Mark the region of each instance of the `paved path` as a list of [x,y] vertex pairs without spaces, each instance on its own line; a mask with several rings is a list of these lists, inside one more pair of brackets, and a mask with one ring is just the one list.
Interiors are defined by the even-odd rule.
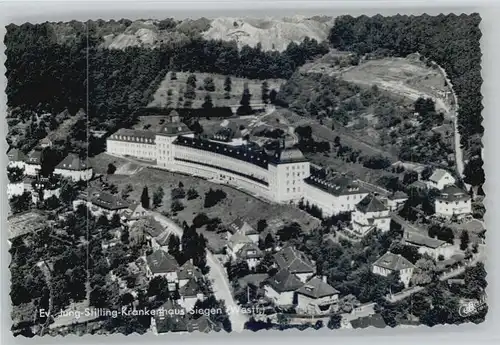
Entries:
[[[212,252],[207,249],[207,263],[210,268],[209,274],[208,275],[212,283],[213,290],[216,298],[224,301],[228,310],[229,317],[232,325],[232,330],[236,332],[240,332],[244,330],[244,325],[248,318],[247,316],[239,311],[240,309],[233,297],[225,270],[222,265]],[[183,230],[180,226],[170,219],[157,212],[151,212],[151,213],[155,219],[168,229],[180,237],[182,236]]]

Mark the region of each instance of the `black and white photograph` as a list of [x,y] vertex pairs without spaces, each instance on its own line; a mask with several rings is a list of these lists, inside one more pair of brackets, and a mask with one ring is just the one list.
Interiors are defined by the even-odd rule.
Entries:
[[11,333],[18,337],[69,335],[228,333],[320,329],[338,332],[370,328],[406,328],[483,323],[487,314],[486,234],[484,197],[483,138],[480,14],[476,13],[369,15],[331,14],[249,17],[242,10],[239,16],[174,17],[166,11],[155,13],[159,19],[97,19],[7,24],[4,38],[7,106],[7,170],[8,232]]

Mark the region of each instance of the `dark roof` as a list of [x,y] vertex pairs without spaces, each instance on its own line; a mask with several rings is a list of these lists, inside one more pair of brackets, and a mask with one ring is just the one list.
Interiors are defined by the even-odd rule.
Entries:
[[164,229],[165,230],[163,226],[152,216],[149,216],[144,218],[140,219],[132,224],[131,229],[141,229],[146,233],[152,237],[156,237],[163,233]]
[[433,249],[437,248],[446,243],[446,242],[438,239],[432,238],[428,236],[411,231],[405,231],[404,238],[405,242],[416,245],[417,246],[424,246]]
[[341,175],[337,175],[332,178],[327,179],[323,179],[316,176],[310,176],[303,181],[308,184],[316,187],[326,192],[336,196],[343,195],[348,195],[357,194],[368,193],[368,191],[359,185],[358,181],[354,181],[345,176]]
[[313,263],[305,256],[305,254],[290,246],[284,248],[274,255],[276,263],[280,269],[285,269],[289,270],[292,274],[307,273],[315,273],[315,267]]
[[303,162],[307,162],[307,160],[299,149],[295,148],[285,148],[283,149],[277,150],[270,158],[271,161],[276,164],[296,163]]
[[76,171],[89,169],[90,167],[89,165],[76,154],[72,153],[68,154],[56,167],[57,169],[72,170]]
[[408,195],[405,193],[401,191],[396,191],[396,192],[388,196],[388,199],[395,200],[408,199]]
[[182,146],[190,147],[227,156],[253,164],[263,168],[267,168],[269,158],[265,152],[260,148],[253,145],[246,145],[234,146],[208,140],[197,137],[194,138],[186,136],[179,136],[174,142],[174,144]]
[[192,132],[187,126],[187,125],[181,122],[171,122],[173,123],[168,123],[162,127],[160,131],[156,134],[161,135],[172,136],[176,136],[184,134],[192,133]]
[[145,143],[154,144],[155,142],[156,133],[151,131],[137,130],[121,128],[107,139],[129,142],[141,142]]
[[116,196],[106,192],[99,192],[91,197],[91,203],[102,208],[109,210],[116,210],[128,208],[128,203],[121,199]]
[[154,252],[146,257],[147,262],[150,269],[153,274],[159,273],[163,273],[176,272],[179,267],[177,262],[174,257],[169,254],[163,250],[159,249]]
[[196,297],[198,293],[202,293],[202,289],[201,285],[198,280],[194,279],[189,279],[188,282],[179,289],[179,294],[184,297]]
[[453,185],[451,186],[446,187],[442,190],[440,195],[436,196],[436,199],[438,199],[442,201],[446,201],[450,202],[464,200],[468,200],[471,198],[469,194],[465,191],[461,189],[456,186]]
[[179,280],[190,279],[194,278],[196,279],[200,279],[204,276],[203,275],[198,267],[194,266],[191,262],[192,261],[187,261],[179,268],[177,272],[178,278]]
[[207,317],[207,316],[203,315],[196,319],[190,319],[187,324],[188,330],[189,332],[193,332],[197,331],[207,333],[209,332],[216,327],[214,323]]
[[25,162],[29,164],[41,164],[41,159],[42,151],[40,150],[34,149],[36,150],[33,150],[29,153],[27,158]]
[[17,162],[22,161],[23,163],[26,159],[26,156],[22,151],[17,148],[13,148],[9,150],[7,154],[10,162]]
[[298,293],[315,299],[334,295],[340,292],[318,277],[314,277],[296,291]]
[[166,246],[168,245],[171,234],[169,231],[163,231],[159,236],[155,237],[155,241],[156,241],[158,245],[162,246]]
[[374,195],[373,194],[369,194],[359,202],[356,206],[356,208],[360,211],[364,213],[373,212],[377,212],[386,211],[387,209],[383,202]]
[[420,189],[427,189],[427,184],[424,182],[419,180],[414,182],[409,185],[410,187],[414,187]]
[[398,254],[394,254],[390,252],[387,252],[374,262],[373,265],[394,271],[398,271],[409,268],[414,268],[414,265],[408,260],[402,256]]
[[351,323],[352,327],[356,329],[357,328],[366,328],[372,326],[378,328],[384,328],[387,326],[383,318],[380,314],[377,314],[373,315],[367,316],[352,320]]
[[255,243],[251,242],[253,243],[248,243],[244,245],[243,246],[238,252],[237,255],[238,258],[246,260],[249,259],[256,258],[260,258],[264,257],[262,252]]
[[213,140],[221,141],[225,142],[229,142],[234,138],[241,137],[241,133],[236,123],[232,122],[230,122],[227,127],[224,127],[218,130],[212,137]]
[[300,288],[304,284],[293,274],[291,274],[287,269],[283,269],[278,271],[274,276],[270,277],[266,280],[266,284],[270,285],[274,290],[280,293],[290,291],[294,291]]

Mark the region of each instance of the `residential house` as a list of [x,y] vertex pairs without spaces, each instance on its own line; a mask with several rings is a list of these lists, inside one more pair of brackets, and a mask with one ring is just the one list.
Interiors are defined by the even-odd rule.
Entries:
[[327,283],[325,275],[322,278],[314,277],[304,284],[303,286],[296,290],[297,296],[297,309],[298,311],[313,315],[327,314],[338,310],[339,292]]
[[435,188],[441,190],[442,190],[447,186],[455,184],[456,180],[455,179],[448,171],[441,169],[436,169],[431,176],[430,176],[428,181],[426,181],[429,188]]
[[450,218],[455,216],[459,218],[472,214],[472,209],[471,198],[469,194],[463,190],[453,185],[444,188],[441,192],[441,194],[436,197],[435,204],[435,215],[441,217],[446,218]]
[[178,282],[178,278],[177,273],[179,266],[175,258],[162,249],[154,251],[151,255],[146,256],[147,267],[146,272],[146,276],[150,279],[157,276],[162,276],[166,278],[169,283],[169,290],[173,291],[176,289],[176,285]]
[[396,191],[396,192],[392,194],[387,197],[387,206],[391,212],[395,211],[404,205],[404,204],[408,199],[408,195],[405,193],[401,191]]
[[287,246],[274,255],[274,259],[277,266],[280,270],[284,269],[295,275],[303,282],[305,282],[316,273],[316,269],[315,265],[311,260],[307,258],[305,254],[299,251],[295,248],[291,246]]
[[61,189],[59,181],[55,181],[52,179],[39,177],[35,179],[29,179],[31,182],[31,190],[32,202],[35,203],[42,202],[54,196],[59,199]]
[[169,332],[182,333],[186,333],[189,331],[187,326],[189,319],[187,315],[187,311],[180,305],[178,303],[171,300],[167,300],[161,307],[157,309],[151,319],[151,323],[150,327],[152,331],[156,335]]
[[179,294],[180,298],[177,302],[189,312],[193,309],[197,301],[204,301],[205,297],[201,283],[201,281],[196,279],[192,278],[185,284],[179,288]]
[[129,207],[129,208],[124,214],[125,220],[130,224],[142,218],[146,217],[147,213],[147,210],[139,203],[132,203]]
[[93,175],[93,171],[87,162],[82,159],[76,154],[70,152],[55,168],[54,173],[59,174],[76,182],[79,181],[87,181],[91,179]]
[[52,147],[52,142],[48,137],[44,137],[46,138],[41,139],[39,143],[39,147],[42,148]]
[[226,247],[228,254],[233,258],[231,259],[236,260],[238,257],[238,253],[242,247],[246,244],[255,243],[249,237],[239,232],[236,232],[235,234],[231,236]]
[[249,237],[254,243],[258,243],[259,238],[259,234],[256,230],[256,229],[251,226],[245,221],[241,218],[237,218],[237,219],[233,221],[230,225],[230,227],[233,231],[233,233],[239,232]]
[[24,170],[25,168],[25,163],[27,159],[26,155],[19,149],[17,148],[12,148],[7,152],[8,160],[9,160],[8,167],[16,167]]
[[252,242],[253,243],[247,243],[243,245],[236,255],[238,260],[245,260],[247,263],[250,269],[252,269],[256,267],[264,256],[262,252],[256,244]]
[[417,247],[420,254],[428,254],[436,260],[442,255],[445,259],[449,259],[455,252],[455,247],[447,242],[434,238],[429,237],[429,236],[412,231],[408,230],[405,230],[403,237],[404,244],[411,246]]
[[188,332],[193,332],[200,331],[198,332],[208,333],[212,330],[216,330],[220,327],[217,327],[215,323],[211,321],[209,317],[205,315],[203,315],[196,319],[193,318],[189,320],[187,324]]
[[37,150],[35,149],[30,152],[27,157],[25,163],[24,168],[25,166],[25,175],[29,176],[36,177],[41,169],[41,160],[42,152],[41,150]]
[[148,216],[134,222],[130,227],[130,236],[138,239],[142,238],[146,240],[153,249],[153,250],[157,250],[163,247],[168,246],[168,236],[169,232],[152,216]]
[[359,236],[363,236],[367,234],[373,229],[377,228],[384,232],[388,231],[390,228],[390,214],[389,209],[375,194],[369,194],[356,205],[356,209],[352,214],[352,229],[355,235]]
[[203,275],[199,268],[193,265],[192,260],[188,260],[179,268],[177,272],[177,276],[179,283],[179,287],[183,288],[182,287],[187,284],[187,282],[193,279],[196,280],[201,280],[203,279]]
[[296,276],[285,269],[282,269],[272,276],[267,279],[264,284],[265,296],[271,299],[274,303],[279,306],[290,306],[294,304],[294,299],[295,291],[305,284]]
[[380,275],[387,277],[392,273],[399,272],[401,282],[408,288],[415,266],[411,262],[399,254],[394,254],[390,252],[387,252],[383,255],[372,264],[372,273]]
[[108,219],[112,219],[115,214],[122,215],[127,210],[129,206],[127,202],[119,198],[118,196],[91,188],[81,193],[73,203],[73,208],[75,209],[81,204],[85,205],[93,216],[98,217],[102,215],[106,216]]

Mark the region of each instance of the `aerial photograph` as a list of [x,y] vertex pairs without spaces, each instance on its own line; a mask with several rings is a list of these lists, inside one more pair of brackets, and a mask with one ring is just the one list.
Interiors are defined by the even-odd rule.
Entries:
[[126,19],[10,24],[6,26],[7,133],[8,223],[7,235],[10,257],[11,333],[24,337],[74,335],[219,333],[321,329],[333,332],[370,328],[408,328],[484,322],[487,312],[486,240],[481,79],[480,14],[353,16],[345,14],[279,17],[209,17],[175,18],[167,12],[156,14],[160,19]]

